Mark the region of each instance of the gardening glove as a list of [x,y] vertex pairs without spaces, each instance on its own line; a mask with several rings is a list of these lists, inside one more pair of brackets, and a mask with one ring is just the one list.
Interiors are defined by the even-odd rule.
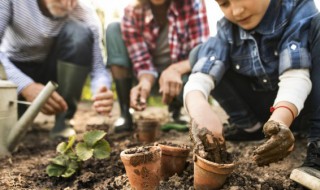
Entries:
[[201,157],[214,162],[219,163],[223,163],[223,158],[227,157],[226,156],[226,150],[225,141],[214,137],[214,136],[211,131],[210,132],[207,128],[203,128],[199,129],[197,124],[195,123],[197,122],[192,121],[191,129],[190,132],[190,136],[194,144],[194,152]]
[[267,164],[281,160],[290,154],[294,147],[294,142],[295,140],[293,135],[289,128],[280,122],[272,121],[273,120],[266,122],[263,128],[263,131],[266,137],[266,138],[270,138],[266,142],[254,150],[254,159],[258,166],[269,165]]

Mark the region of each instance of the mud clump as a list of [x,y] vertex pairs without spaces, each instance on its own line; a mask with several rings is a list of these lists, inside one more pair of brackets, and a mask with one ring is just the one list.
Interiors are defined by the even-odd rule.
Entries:
[[212,133],[212,132],[205,128],[198,129],[193,122],[192,130],[191,128],[190,132],[190,136],[195,145],[194,148],[194,153],[205,159],[215,163],[224,164],[232,163],[233,160],[231,154],[229,154],[226,150],[226,146],[224,140],[223,142],[218,138],[215,137]]

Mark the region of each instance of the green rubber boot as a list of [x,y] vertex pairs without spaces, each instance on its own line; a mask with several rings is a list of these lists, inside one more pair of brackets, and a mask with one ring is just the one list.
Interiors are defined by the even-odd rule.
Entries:
[[68,106],[68,110],[65,112],[57,114],[55,118],[55,124],[53,128],[50,133],[50,138],[54,139],[57,138],[67,138],[71,136],[76,134],[70,121],[73,117],[77,109],[77,105],[80,99],[81,93],[82,93],[82,89],[88,74],[90,71],[89,67],[80,66],[63,61],[58,61],[57,68],[57,81],[59,85],[58,89],[58,93],[63,97],[66,102]]

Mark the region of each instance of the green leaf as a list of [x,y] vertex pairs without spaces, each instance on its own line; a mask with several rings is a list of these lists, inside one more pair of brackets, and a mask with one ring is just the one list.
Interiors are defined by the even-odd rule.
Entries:
[[79,159],[83,161],[87,160],[91,158],[93,154],[93,149],[90,147],[85,143],[81,142],[76,145],[76,154],[78,155]]
[[67,166],[69,158],[68,156],[64,155],[58,155],[58,156],[52,159],[51,158],[51,163],[55,164],[56,165],[63,166],[63,167]]
[[46,172],[50,177],[55,176],[55,177],[59,177],[66,171],[66,167],[57,165],[55,164],[51,164],[46,167]]
[[106,134],[106,132],[99,130],[95,130],[87,132],[84,136],[84,142],[88,144],[90,147],[94,146],[95,143],[103,138]]
[[66,142],[62,142],[58,144],[56,150],[58,153],[64,154],[67,150],[67,143]]
[[67,168],[67,170],[62,174],[64,175],[60,175],[63,177],[66,178],[72,177],[71,176],[77,171],[71,168]]
[[110,156],[111,148],[109,143],[105,140],[103,139],[99,141],[98,141],[93,148],[94,148],[94,152],[93,153],[95,158],[99,159],[103,159],[111,157]]
[[70,136],[68,142],[68,144],[66,148],[67,148],[67,150],[71,148],[73,147],[71,146],[73,146],[76,139],[76,136],[74,135],[72,136]]

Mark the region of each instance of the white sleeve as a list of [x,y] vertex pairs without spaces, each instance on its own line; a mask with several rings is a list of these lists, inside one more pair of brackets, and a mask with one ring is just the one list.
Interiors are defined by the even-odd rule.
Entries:
[[296,106],[298,113],[298,115],[304,106],[304,103],[311,90],[312,86],[309,69],[290,69],[292,70],[285,71],[279,78],[280,82],[278,83],[279,87],[278,93],[274,103],[275,106],[278,102],[285,101],[289,102]]
[[203,94],[206,99],[208,99],[209,96],[211,91],[214,89],[214,82],[213,78],[209,75],[203,73],[197,72],[198,73],[191,74],[189,77],[188,81],[184,87],[183,97],[184,103],[185,108],[186,108],[185,101],[186,96],[189,92],[194,91],[199,91]]

